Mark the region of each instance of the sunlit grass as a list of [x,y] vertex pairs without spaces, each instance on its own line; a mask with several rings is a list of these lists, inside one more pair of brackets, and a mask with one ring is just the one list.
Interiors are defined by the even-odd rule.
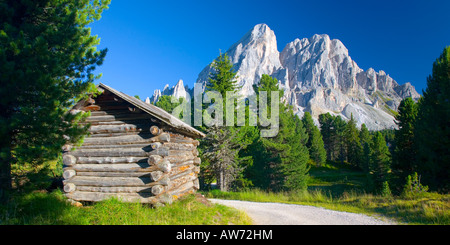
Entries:
[[216,198],[242,200],[260,202],[272,202],[296,204],[317,206],[340,211],[368,214],[372,216],[389,218],[394,220],[401,224],[429,224],[450,225],[450,194],[443,195],[435,193],[425,193],[420,196],[412,198],[398,197],[394,197],[388,198],[370,194],[362,194],[358,192],[346,192],[341,196],[336,198],[331,195],[318,190],[301,192],[280,192],[276,193],[257,190],[252,190],[237,192],[223,192],[215,190],[205,193],[208,198]]
[[192,195],[186,197],[165,207],[153,208],[147,205],[138,203],[124,203],[117,199],[112,199],[81,207],[77,207],[70,205],[60,191],[49,193],[41,192],[18,196],[6,205],[0,207],[0,224],[25,225],[226,225],[230,224],[241,225],[246,225],[251,224],[250,218],[244,213],[231,208],[216,204],[205,204],[197,200],[196,196]]

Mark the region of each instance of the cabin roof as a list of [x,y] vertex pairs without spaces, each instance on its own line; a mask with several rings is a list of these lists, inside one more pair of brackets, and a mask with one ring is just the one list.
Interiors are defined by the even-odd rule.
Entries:
[[188,134],[196,138],[202,138],[206,136],[205,134],[197,130],[174,116],[162,109],[158,107],[151,104],[148,104],[134,97],[128,95],[122,92],[116,90],[104,84],[100,83],[98,86],[98,88],[109,91],[110,92],[136,107],[163,122],[168,125]]

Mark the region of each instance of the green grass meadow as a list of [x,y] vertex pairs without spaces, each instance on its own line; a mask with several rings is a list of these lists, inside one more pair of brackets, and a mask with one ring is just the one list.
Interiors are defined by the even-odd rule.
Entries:
[[206,204],[198,200],[198,196],[192,195],[187,196],[172,204],[164,207],[153,208],[148,205],[137,203],[124,203],[116,199],[111,199],[93,204],[85,205],[81,207],[72,206],[60,191],[56,190],[51,193],[40,192],[36,192],[16,197],[8,204],[4,206],[0,206],[0,224],[3,225],[233,225],[250,225],[251,221],[245,213],[220,205]]

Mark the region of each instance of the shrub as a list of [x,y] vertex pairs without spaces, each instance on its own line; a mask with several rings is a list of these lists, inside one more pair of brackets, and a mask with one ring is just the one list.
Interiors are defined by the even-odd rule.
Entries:
[[428,190],[428,186],[425,186],[420,183],[420,177],[416,172],[411,175],[408,175],[407,180],[406,178],[406,183],[403,190],[403,195],[406,197],[413,197],[418,195],[422,193],[426,193]]

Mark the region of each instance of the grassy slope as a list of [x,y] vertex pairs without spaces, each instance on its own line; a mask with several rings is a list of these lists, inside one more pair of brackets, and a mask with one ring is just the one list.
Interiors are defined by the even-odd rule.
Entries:
[[6,206],[0,206],[0,224],[5,225],[114,225],[226,225],[230,224],[243,225],[247,225],[252,223],[245,213],[220,205],[205,204],[198,196],[191,195],[169,206],[157,208],[152,208],[148,206],[137,203],[123,203],[115,199],[112,199],[92,205],[81,207],[76,207],[68,204],[60,191],[56,191],[51,193],[33,193],[26,195],[22,195],[11,202]]

